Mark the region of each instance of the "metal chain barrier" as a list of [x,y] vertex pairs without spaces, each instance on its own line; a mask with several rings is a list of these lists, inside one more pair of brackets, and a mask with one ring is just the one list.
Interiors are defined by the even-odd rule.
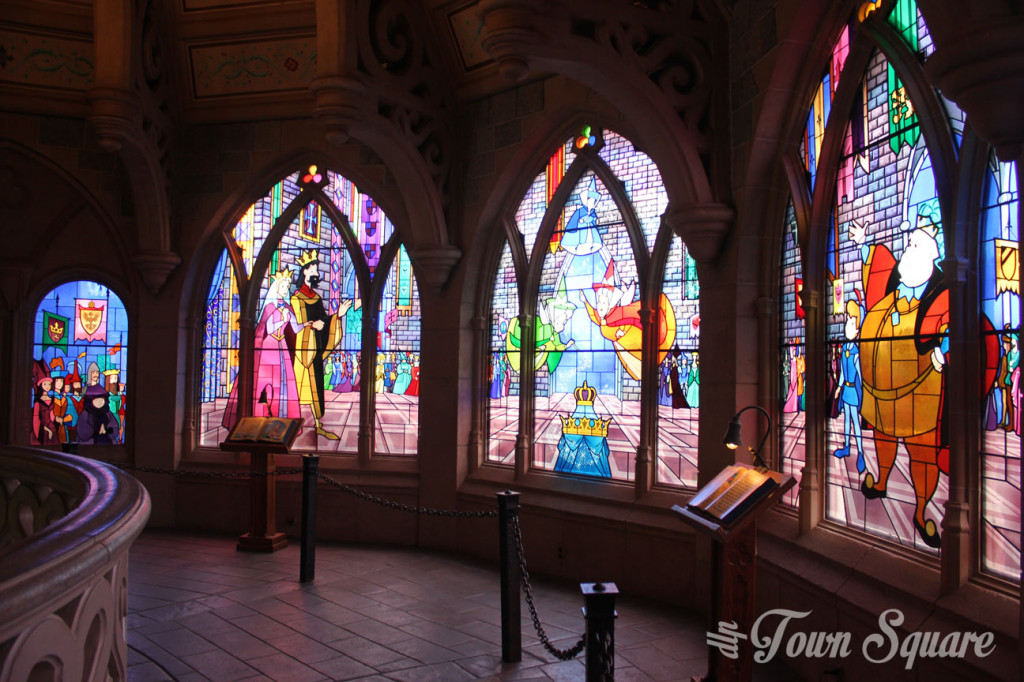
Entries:
[[575,658],[585,648],[585,635],[581,636],[578,642],[571,648],[564,650],[557,649],[551,643],[541,623],[535,606],[532,587],[529,577],[524,554],[518,513],[515,513],[512,518],[514,538],[521,570],[523,590],[533,623],[539,639],[546,650],[558,659],[563,661]]
[[[521,571],[523,591],[538,638],[546,650],[560,661],[571,660],[584,650],[586,643],[586,635],[581,636],[579,640],[573,647],[563,650],[555,648],[551,643],[540,621],[535,604],[524,553],[518,513],[513,513],[512,522],[515,546]],[[478,511],[444,510],[409,505],[374,495],[335,480],[317,471],[317,479],[346,493],[368,502],[390,509],[436,517],[469,518],[497,517],[499,513],[497,509]],[[265,478],[269,476],[284,476],[303,474],[303,468],[280,468],[270,472],[232,471],[203,471],[166,469],[118,463],[110,463],[120,469],[132,472],[213,479]],[[606,648],[610,645],[610,640],[606,639],[600,644]]]
[[499,513],[497,509],[481,511],[442,510],[424,507],[419,507],[405,504],[370,494],[348,485],[335,480],[319,472],[318,479],[344,492],[366,501],[388,508],[406,512],[439,517],[474,518],[496,517]]
[[207,471],[185,470],[165,469],[110,462],[109,464],[123,470],[133,472],[215,479],[265,478],[271,476],[284,476],[302,474],[302,468],[279,468],[274,471],[266,472],[234,471]]

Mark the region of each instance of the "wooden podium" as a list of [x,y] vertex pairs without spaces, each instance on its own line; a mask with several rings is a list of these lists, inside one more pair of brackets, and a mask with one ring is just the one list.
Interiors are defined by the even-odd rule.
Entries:
[[[793,476],[774,472],[766,472],[777,483],[727,524],[715,519],[712,515],[690,506],[673,505],[672,509],[685,522],[713,539],[712,571],[713,581],[711,624],[708,632],[718,632],[720,622],[736,623],[736,632],[748,637],[754,621],[756,570],[756,520],[797,483]],[[691,682],[748,682],[752,678],[753,648],[748,638],[738,638],[738,655],[735,659],[725,655],[721,648],[709,645],[709,667],[706,676],[692,678]],[[695,501],[718,481],[717,477],[694,496]],[[737,464],[737,468],[754,469],[747,465]]]
[[275,454],[288,454],[303,424],[304,419],[242,417],[220,447],[223,451],[250,452],[250,531],[240,536],[236,549],[240,551],[273,552],[288,546],[286,534],[276,531],[276,493]]

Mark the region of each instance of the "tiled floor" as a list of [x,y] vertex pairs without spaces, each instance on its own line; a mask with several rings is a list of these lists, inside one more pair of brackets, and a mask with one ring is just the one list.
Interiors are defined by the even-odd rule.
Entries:
[[[143,534],[131,551],[129,603],[129,682],[269,680],[304,682],[320,680],[376,680],[456,682],[462,680],[584,680],[584,656],[560,663],[542,648],[523,604],[523,655],[520,663],[502,663],[497,568],[464,558],[410,548],[372,547],[319,543],[314,583],[298,582],[299,549],[296,543],[271,555],[236,552],[233,537],[150,531]],[[615,633],[617,680],[685,680],[706,670],[705,626],[700,619],[620,595]],[[579,587],[534,579],[535,598],[542,621],[555,647],[570,648],[584,632]],[[797,679],[783,671],[759,668],[754,679],[769,682]]]

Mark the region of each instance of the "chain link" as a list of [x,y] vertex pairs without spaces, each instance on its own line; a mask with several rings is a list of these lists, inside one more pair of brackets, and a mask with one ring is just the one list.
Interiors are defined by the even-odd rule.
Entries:
[[512,516],[513,533],[521,571],[522,584],[525,597],[537,635],[542,644],[547,651],[561,661],[574,659],[585,648],[585,636],[581,636],[578,642],[571,648],[564,650],[557,649],[551,643],[541,623],[535,606],[532,589],[526,564],[523,547],[518,513],[513,511]]
[[274,471],[265,472],[237,471],[206,471],[166,469],[118,463],[110,463],[111,465],[124,470],[133,472],[202,478],[221,479],[264,478],[271,476],[283,476],[301,474],[302,468],[278,468]]
[[439,517],[474,518],[496,517],[498,513],[497,509],[482,511],[443,510],[409,505],[373,495],[337,481],[319,472],[318,478],[322,481],[347,493],[369,502],[388,508],[406,512]]

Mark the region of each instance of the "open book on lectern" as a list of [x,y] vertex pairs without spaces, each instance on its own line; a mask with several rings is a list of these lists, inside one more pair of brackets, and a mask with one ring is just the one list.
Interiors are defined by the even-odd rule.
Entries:
[[250,443],[270,445],[289,445],[296,432],[302,426],[303,418],[250,417],[244,417],[239,419],[235,427],[228,435],[226,442],[234,444],[241,443]]
[[742,465],[730,465],[725,468],[707,484],[697,492],[687,505],[687,509],[699,515],[713,520],[727,527],[733,524],[742,517],[745,512],[770,493],[781,484],[782,475],[778,473]]

